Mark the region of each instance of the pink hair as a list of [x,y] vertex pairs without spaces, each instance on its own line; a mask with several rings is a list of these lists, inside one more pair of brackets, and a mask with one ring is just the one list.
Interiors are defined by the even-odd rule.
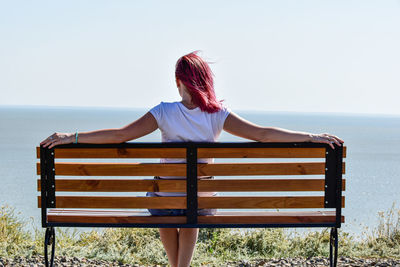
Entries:
[[175,74],[176,78],[180,80],[184,84],[188,91],[192,99],[192,102],[198,106],[201,110],[209,113],[213,113],[221,110],[222,106],[221,102],[217,100],[214,89],[213,78],[213,74],[207,62],[204,61],[201,57],[197,55],[197,51],[196,51],[180,57],[176,64]]

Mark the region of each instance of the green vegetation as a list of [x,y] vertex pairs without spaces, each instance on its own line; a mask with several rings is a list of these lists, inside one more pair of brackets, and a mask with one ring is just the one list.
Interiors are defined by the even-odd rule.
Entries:
[[[315,231],[310,231],[299,233],[282,229],[248,229],[244,230],[232,229],[201,229],[194,258],[193,265],[209,263],[217,264],[222,262],[265,258],[312,257],[329,255],[329,230]],[[99,231],[81,232],[71,229],[56,229],[56,256],[70,256],[101,259],[128,263],[167,264],[167,259],[161,243],[157,229],[137,229],[118,228]],[[362,238],[357,238],[343,231],[339,231],[339,255],[353,257],[367,257],[400,258],[400,212],[392,208],[388,212],[379,214],[380,222],[376,229],[364,234]],[[18,256],[23,256],[27,257],[43,253],[43,245],[44,231],[40,229],[30,233],[24,229],[26,222],[20,219],[11,207],[3,206],[0,210],[0,257],[7,258]]]

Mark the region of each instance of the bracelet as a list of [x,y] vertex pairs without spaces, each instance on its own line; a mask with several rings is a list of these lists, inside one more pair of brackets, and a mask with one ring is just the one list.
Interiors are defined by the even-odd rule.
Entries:
[[78,131],[76,131],[75,136],[75,140],[74,144],[77,144],[78,142]]

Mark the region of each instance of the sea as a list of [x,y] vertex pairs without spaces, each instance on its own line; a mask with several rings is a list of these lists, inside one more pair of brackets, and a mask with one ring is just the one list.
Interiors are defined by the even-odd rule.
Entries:
[[[356,235],[360,235],[377,227],[379,220],[379,213],[387,212],[391,209],[400,210],[400,116],[390,115],[371,115],[316,113],[236,111],[239,115],[252,122],[262,125],[315,133],[332,133],[343,139],[347,147],[346,170],[344,177],[346,181],[346,207],[342,210],[347,222],[342,225],[342,230]],[[55,132],[65,132],[86,131],[109,128],[117,128],[128,124],[137,119],[148,110],[143,109],[123,108],[98,108],[23,106],[0,106],[0,205],[14,208],[17,216],[24,221],[28,230],[39,229],[41,225],[40,211],[37,207],[37,197],[36,182],[39,177],[36,174],[36,153],[35,149],[43,139]],[[137,142],[160,142],[160,132],[157,130],[151,134],[134,141]],[[236,141],[241,142],[247,141],[223,132],[219,141]]]

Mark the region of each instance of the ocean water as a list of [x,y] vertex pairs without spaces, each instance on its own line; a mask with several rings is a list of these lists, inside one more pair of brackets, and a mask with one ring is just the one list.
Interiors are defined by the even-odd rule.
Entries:
[[[356,234],[361,234],[366,227],[373,228],[378,224],[378,212],[390,210],[394,202],[395,208],[400,209],[400,116],[347,115],[337,114],[278,113],[274,112],[243,112],[237,113],[250,121],[263,125],[317,133],[322,132],[332,133],[344,139],[348,149],[346,163],[346,208],[342,211],[346,218],[346,222],[343,226],[343,230]],[[14,207],[19,216],[27,221],[27,227],[40,227],[40,211],[37,207],[37,201],[36,182],[37,178],[35,166],[36,161],[35,147],[45,138],[54,132],[71,132],[120,127],[129,123],[143,115],[147,111],[136,109],[81,108],[29,107],[0,107],[0,176],[1,180],[0,199],[0,205],[8,205]],[[161,134],[157,131],[136,141],[144,142],[158,142]],[[219,141],[246,141],[224,132]]]

